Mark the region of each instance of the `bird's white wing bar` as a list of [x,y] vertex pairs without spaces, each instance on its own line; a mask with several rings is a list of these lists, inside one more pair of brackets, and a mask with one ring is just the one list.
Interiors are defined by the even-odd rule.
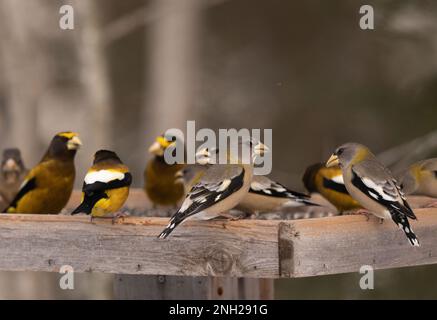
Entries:
[[383,177],[379,177],[378,180],[365,176],[358,166],[352,166],[352,184],[365,194],[370,198],[388,208],[392,208],[413,219],[415,219],[415,215],[402,193],[399,187],[394,179],[383,179]]
[[345,185],[344,184],[344,182],[343,175],[338,175],[333,177],[330,179],[336,183]]
[[397,190],[390,185],[387,181],[382,184],[378,184],[366,177],[362,177],[361,179],[364,184],[369,189],[373,191],[373,193],[377,193],[379,196],[388,201],[397,202],[398,202],[400,197],[398,192],[396,192]]
[[295,191],[290,190],[281,184],[277,182],[273,181],[266,177],[262,176],[258,176],[251,183],[249,192],[256,194],[261,195],[272,197],[281,198],[292,200],[292,205],[300,206],[303,203],[309,205],[317,205],[309,201],[309,196]]

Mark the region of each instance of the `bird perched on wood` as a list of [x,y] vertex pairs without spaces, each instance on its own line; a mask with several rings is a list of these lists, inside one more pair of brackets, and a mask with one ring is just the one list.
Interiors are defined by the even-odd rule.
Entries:
[[[236,209],[249,214],[255,214],[269,212],[276,212],[286,208],[300,207],[305,205],[310,206],[320,206],[317,204],[310,201],[310,197],[305,194],[291,190],[278,182],[276,182],[265,176],[254,175],[250,184],[249,192],[244,198],[236,207]],[[197,152],[196,159],[199,164],[206,164],[211,163],[211,156],[218,154],[218,148],[212,149],[205,148]],[[199,176],[199,173],[194,177]]]
[[82,203],[71,214],[83,213],[90,214],[92,218],[97,217],[109,217],[114,218],[123,214],[117,212],[122,208],[129,195],[129,188],[132,182],[132,177],[127,166],[125,166],[115,152],[106,150],[100,150],[95,153],[92,167],[88,171],[85,177],[82,190],[83,194]]
[[162,239],[165,238],[181,223],[189,219],[209,220],[219,216],[229,217],[225,212],[235,207],[245,196],[249,190],[253,175],[253,162],[255,157],[263,154],[269,150],[264,144],[260,143],[255,144],[252,140],[244,140],[239,142],[239,149],[246,147],[250,148],[250,155],[249,159],[245,159],[245,157],[232,151],[227,151],[227,164],[215,164],[208,167],[199,180],[191,189],[188,193],[181,207],[172,217],[168,225],[158,237]]
[[167,164],[164,156],[166,149],[180,142],[175,139],[162,135],[157,137],[155,142],[150,147],[148,151],[155,156],[147,163],[144,175],[145,184],[144,188],[147,195],[155,207],[158,205],[165,206],[177,206],[182,200],[184,196],[184,186],[180,182],[175,175],[180,170],[186,165],[182,164]]
[[410,226],[408,218],[417,219],[407,201],[397,182],[388,169],[372,154],[368,148],[360,144],[354,143],[347,143],[337,148],[327,162],[325,166],[330,167],[338,165],[342,168],[345,186],[351,196],[361,204],[366,209],[371,211],[371,213],[382,219],[391,219],[403,230],[411,245],[415,246],[419,246],[419,241]]
[[28,170],[26,168],[22,159],[20,150],[15,148],[5,149],[3,153],[3,158],[1,163],[0,172],[0,210],[3,210],[13,199],[19,190],[21,185],[24,180],[26,175],[28,174]]
[[[408,168],[402,175],[400,179],[401,186],[403,191],[407,194],[411,194],[422,195],[437,198],[437,158],[432,158],[415,163]],[[433,203],[434,207],[437,203]]]
[[19,191],[7,208],[5,212],[12,213],[54,214],[58,214],[66,205],[71,195],[73,188],[75,176],[75,170],[74,159],[77,151],[82,144],[77,133],[69,132],[63,132],[58,134],[53,138],[49,147],[46,153],[40,162],[27,175]]
[[272,180],[265,176],[255,175],[254,174],[248,194],[244,198],[238,205],[237,209],[250,214],[267,213],[281,211],[282,209],[295,207],[308,206],[320,206],[317,204],[310,201],[310,196],[291,190],[279,183]]
[[[275,212],[280,211],[285,208],[298,207],[306,205],[313,206],[319,206],[318,204],[311,202],[309,196],[289,189],[279,183],[272,180],[265,176],[254,175],[250,184],[249,192],[236,207],[236,209],[249,214],[255,214],[269,212]],[[207,166],[211,164],[211,156],[217,156],[218,152],[218,148],[205,148],[200,150],[196,154],[196,165],[187,166],[183,171],[185,178],[185,183],[191,184],[200,178],[203,170],[204,172]]]
[[313,193],[318,193],[321,195],[337,208],[340,213],[361,208],[360,204],[350,196],[345,186],[341,169],[339,166],[335,166],[328,168],[322,163],[316,163],[307,168],[302,178],[304,185],[308,192]]

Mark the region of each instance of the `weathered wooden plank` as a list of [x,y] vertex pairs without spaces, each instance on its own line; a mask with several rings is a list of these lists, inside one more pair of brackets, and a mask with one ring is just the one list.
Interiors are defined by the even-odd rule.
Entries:
[[381,225],[377,219],[371,217],[368,222],[364,216],[345,216],[287,221],[275,220],[206,221],[188,222],[174,231],[171,237],[165,240],[159,240],[155,238],[168,222],[167,218],[148,218],[128,217],[114,225],[108,220],[90,222],[88,217],[81,216],[11,215],[0,215],[0,270],[58,271],[61,265],[72,265],[77,272],[96,271],[94,272],[155,275],[234,277],[261,278],[300,277],[349,272],[357,272],[363,264],[372,265],[377,269],[432,264],[437,264],[437,209],[416,209],[418,221],[413,221],[412,225],[421,242],[421,248],[411,248],[402,232],[390,220]]
[[282,277],[301,277],[352,272],[357,272],[362,265],[370,265],[377,269],[381,269],[431,264],[437,264],[437,209],[415,209],[419,221],[411,222],[412,227],[420,240],[421,247],[411,247],[408,242],[403,232],[390,221],[385,221],[382,225],[377,218],[372,217],[368,220],[363,216],[349,216],[290,221],[280,227],[280,237],[285,255],[280,264]]
[[108,221],[95,221],[91,224],[86,216],[0,215],[0,222],[0,262],[0,270],[58,271],[61,265],[70,265],[78,272],[93,271],[111,273],[165,275],[257,277],[278,278],[277,222],[271,221],[232,221],[188,222],[176,230],[168,240],[160,240],[156,237],[169,221],[164,218],[141,218],[129,217],[115,225]]

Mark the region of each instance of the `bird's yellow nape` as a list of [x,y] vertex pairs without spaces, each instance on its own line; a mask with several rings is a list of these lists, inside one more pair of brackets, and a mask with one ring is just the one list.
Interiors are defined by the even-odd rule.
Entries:
[[326,163],[326,167],[331,167],[339,165],[339,160],[337,155],[333,154],[331,156]]

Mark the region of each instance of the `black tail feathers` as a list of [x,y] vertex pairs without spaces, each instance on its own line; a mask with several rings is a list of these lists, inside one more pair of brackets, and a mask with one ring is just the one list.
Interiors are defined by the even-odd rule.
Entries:
[[394,209],[390,209],[390,212],[393,220],[398,226],[401,230],[403,230],[411,245],[414,246],[420,246],[419,240],[418,239],[410,226],[407,216],[407,215]]
[[180,221],[178,222],[174,216],[173,218],[171,218],[169,223],[166,228],[162,231],[158,237],[159,239],[163,239],[167,238],[174,229],[179,225]]
[[72,215],[78,214],[80,213],[91,214],[92,210],[97,202],[105,197],[107,200],[108,196],[103,192],[92,192],[94,193],[85,194],[84,198],[82,202],[72,213]]
[[88,203],[84,201],[71,213],[73,215],[81,213],[90,214],[92,209],[92,208]]

